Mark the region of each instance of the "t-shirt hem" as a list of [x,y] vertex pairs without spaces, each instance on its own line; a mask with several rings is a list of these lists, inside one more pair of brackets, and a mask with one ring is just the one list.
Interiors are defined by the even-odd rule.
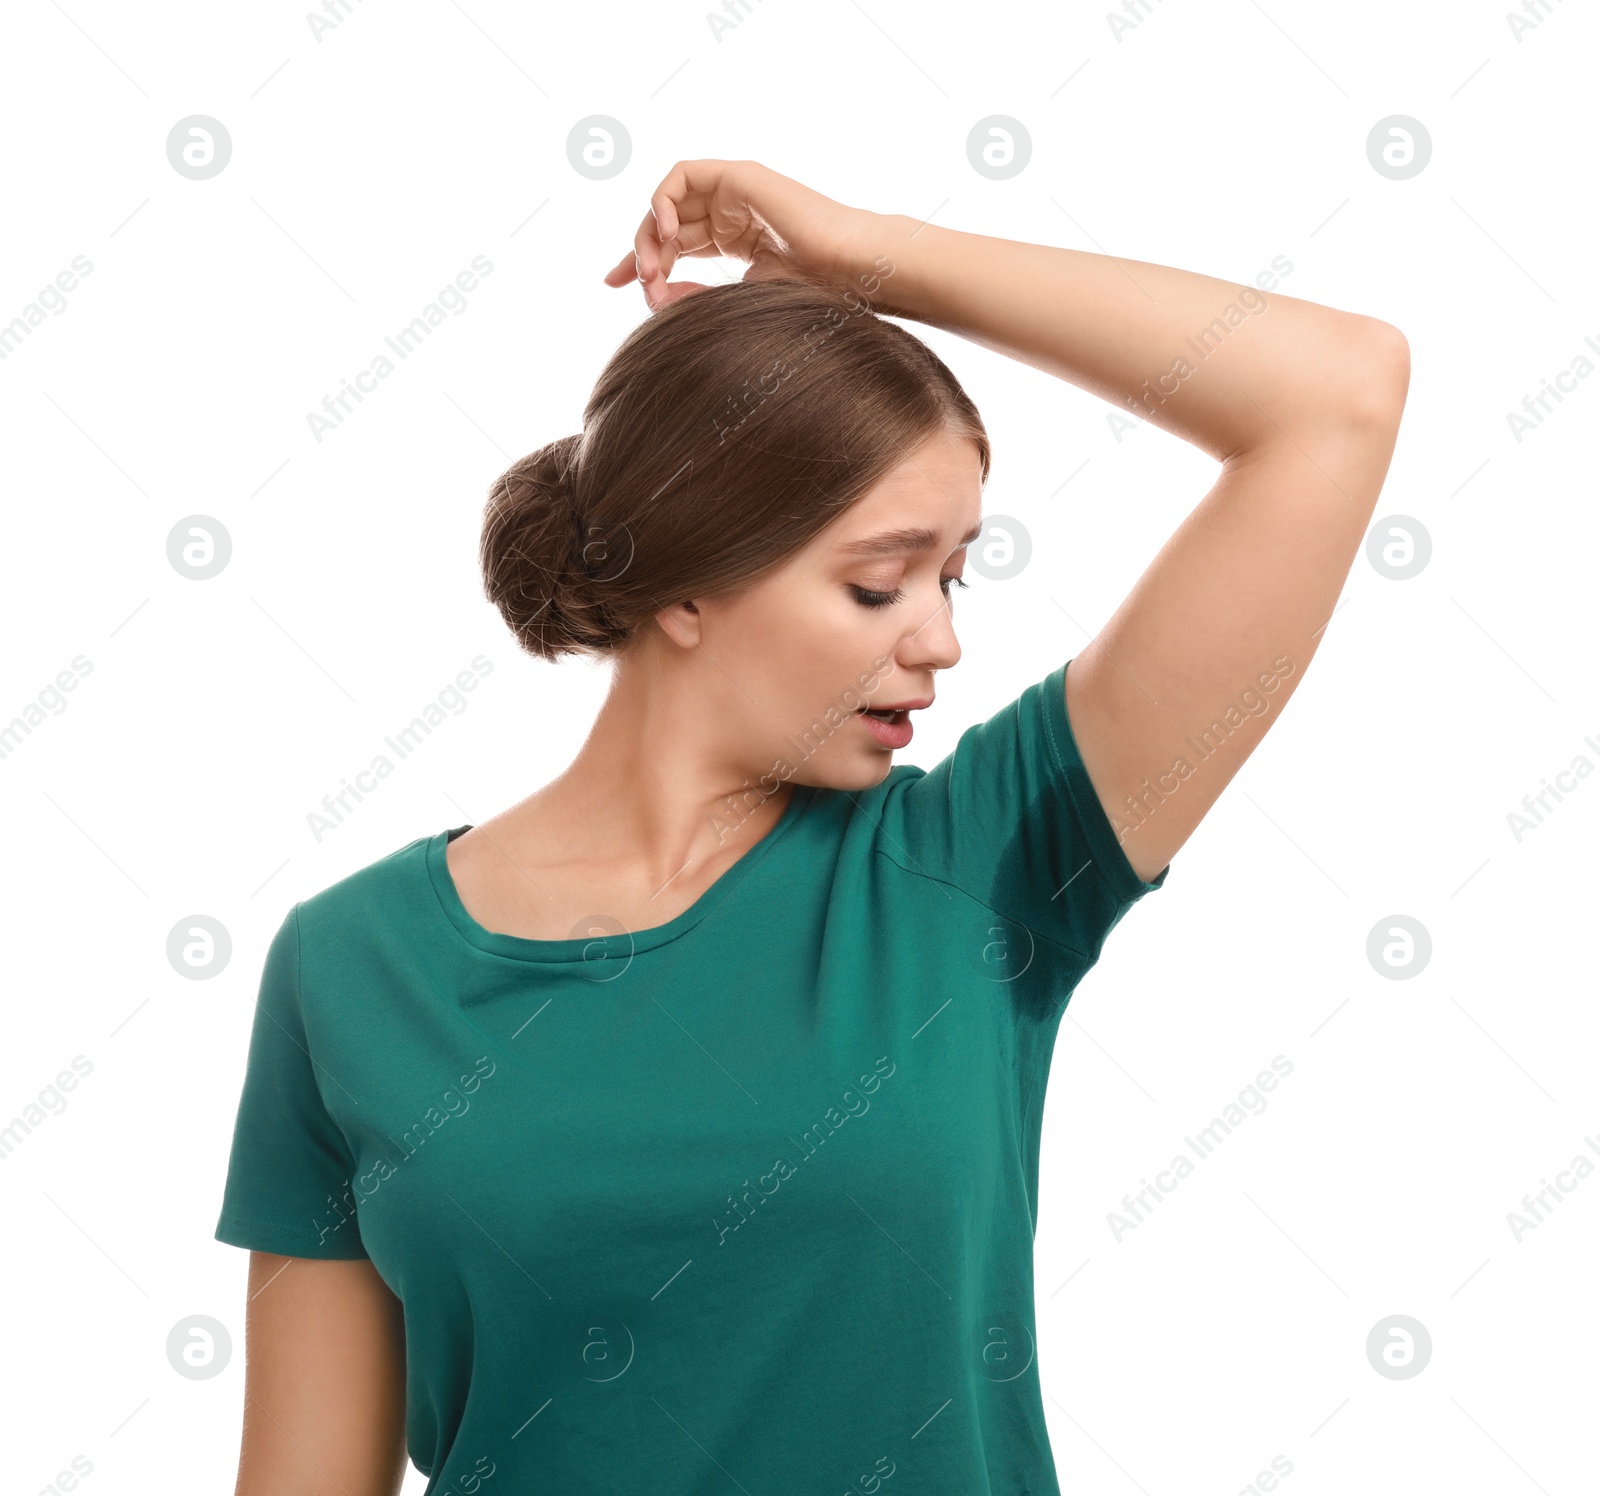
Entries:
[[1163,886],[1171,867],[1170,861],[1152,881],[1143,880],[1131,865],[1086,768],[1071,725],[1065,699],[1065,677],[1070,660],[1055,668],[1042,684],[1046,699],[1044,706],[1046,737],[1050,752],[1093,851],[1095,863],[1117,900],[1127,904]]
[[369,1255],[359,1240],[341,1232],[341,1239],[322,1242],[307,1239],[306,1228],[229,1213],[222,1214],[213,1234],[214,1239],[225,1244],[286,1256],[322,1260],[366,1260]]

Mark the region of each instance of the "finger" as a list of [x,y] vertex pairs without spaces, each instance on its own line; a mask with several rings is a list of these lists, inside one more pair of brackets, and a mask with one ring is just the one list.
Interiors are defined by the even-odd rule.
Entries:
[[670,283],[667,287],[667,295],[664,301],[657,306],[670,304],[702,291],[709,289],[705,284],[687,281]]
[[674,238],[679,231],[680,223],[677,204],[689,193],[689,183],[684,163],[680,162],[673,167],[651,195],[650,204],[659,235],[664,241]]
[[676,246],[670,242],[656,246],[656,270],[654,274],[646,275],[641,273],[641,284],[645,285],[647,300],[652,307],[663,305],[671,299],[668,277],[678,257]]
[[659,262],[659,242],[654,214],[647,211],[635,235],[634,249],[637,260],[637,271],[642,281],[657,273]]
[[649,211],[642,222],[634,240],[638,275],[649,306],[663,305],[669,298],[667,278],[679,255],[716,256],[723,252],[716,245],[711,220],[712,202],[722,186],[737,192],[736,179],[745,163],[714,160],[678,161],[652,193]]
[[712,200],[720,193],[731,199],[747,198],[754,163],[719,159],[697,159],[677,162],[652,195],[651,202],[664,238],[680,236],[683,220],[708,216]]
[[616,265],[606,272],[603,278],[604,283],[617,287],[622,287],[637,277],[637,255],[630,250]]
[[660,284],[658,295],[652,297],[653,287],[645,287],[646,300],[652,312],[657,311],[689,296],[710,288],[701,283],[684,281]]
[[647,299],[653,307],[661,300],[666,280],[678,256],[677,246],[671,240],[663,243],[658,233],[658,224],[653,211],[646,214],[636,235],[635,246],[636,272],[642,284],[647,287]]
[[675,258],[720,256],[724,253],[715,241],[709,216],[693,219],[683,218],[673,244]]
[[696,243],[696,248],[711,241],[710,221],[712,205],[720,193],[727,200],[743,200],[747,195],[750,163],[717,159],[678,161],[663,179],[651,196],[651,208],[661,241],[677,240],[684,249],[684,229],[692,222],[705,237]]
[[659,278],[665,280],[670,274],[680,255],[679,245],[672,239],[659,244],[657,252]]
[[652,312],[670,304],[678,295],[678,286],[664,280],[640,281],[640,285],[647,305]]

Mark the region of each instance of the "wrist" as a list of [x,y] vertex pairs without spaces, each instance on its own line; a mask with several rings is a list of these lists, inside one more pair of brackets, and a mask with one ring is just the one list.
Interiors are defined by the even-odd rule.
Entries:
[[921,315],[909,270],[918,247],[916,236],[928,234],[930,227],[906,215],[860,211],[853,219],[836,262],[836,280],[880,313],[915,317]]

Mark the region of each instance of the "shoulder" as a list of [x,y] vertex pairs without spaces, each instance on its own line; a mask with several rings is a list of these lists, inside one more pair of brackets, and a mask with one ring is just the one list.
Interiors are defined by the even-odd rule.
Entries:
[[348,873],[294,905],[304,954],[330,939],[346,943],[364,932],[376,933],[394,927],[396,923],[410,924],[415,922],[421,895],[429,889],[427,860],[430,847],[444,833],[431,833],[415,838],[392,851]]

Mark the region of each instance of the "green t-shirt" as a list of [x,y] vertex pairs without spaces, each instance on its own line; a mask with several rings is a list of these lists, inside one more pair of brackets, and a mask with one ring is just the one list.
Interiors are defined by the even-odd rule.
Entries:
[[658,928],[594,939],[534,940],[486,930],[466,912],[447,869],[446,844],[466,826],[420,838],[293,906],[266,958],[216,1238],[243,1247],[307,1258],[368,1258],[405,1307],[408,1452],[435,1492],[651,1493],[655,1496],[789,1496],[892,1489],[932,1496],[1057,1494],[1035,1355],[1033,1260],[1041,1112],[1055,1034],[1070,995],[1127,909],[1167,879],[1139,880],[1095,794],[1068,727],[1062,665],[962,738],[932,772],[904,764],[862,793],[796,786],[780,820],[688,909]]

